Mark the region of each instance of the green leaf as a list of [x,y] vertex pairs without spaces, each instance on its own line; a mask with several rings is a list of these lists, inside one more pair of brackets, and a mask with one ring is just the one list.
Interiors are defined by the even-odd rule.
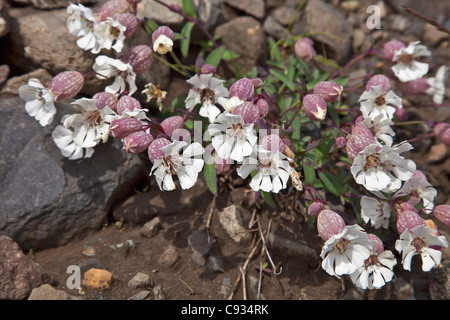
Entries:
[[315,161],[317,166],[321,166],[328,158],[330,151],[333,146],[335,142],[335,141],[332,136],[329,136],[323,140],[316,149],[316,154]]
[[296,86],[294,82],[289,79],[287,75],[286,75],[282,72],[275,69],[271,69],[270,72],[271,74],[277,78],[284,84],[292,91],[294,91],[296,90]]
[[182,7],[184,12],[188,15],[195,18],[196,17],[196,13],[195,6],[193,2],[193,0],[182,0]]
[[154,21],[147,19],[145,19],[146,29],[149,34],[152,34],[157,28],[158,30],[159,25],[154,22]]
[[307,84],[307,88],[308,90],[312,90],[316,84],[322,81],[324,81],[330,76],[328,75],[330,74],[326,73],[319,76],[319,77],[308,83]]
[[342,77],[334,79],[332,80],[343,87],[348,83],[349,79],[349,78],[347,75],[346,77]]
[[271,194],[264,191],[260,190],[260,194],[262,198],[263,198],[268,205],[274,209],[278,208],[277,207],[273,201]]
[[194,26],[194,23],[190,22],[187,22],[183,27],[181,31],[181,35],[185,37],[180,41],[181,52],[183,56],[183,57],[187,57],[189,53],[189,48],[191,36],[191,32]]
[[314,183],[316,179],[316,175],[314,166],[312,165],[303,165],[305,180],[305,185],[309,186],[313,186]]
[[226,50],[225,46],[220,46],[211,52],[205,60],[205,63],[208,64],[212,65],[213,67],[217,68]]
[[222,57],[223,60],[231,60],[239,58],[241,56],[238,53],[231,50],[225,50]]
[[215,163],[213,162],[214,163],[210,164],[205,163],[203,173],[204,171],[204,175],[206,182],[206,183],[210,191],[216,196],[217,196],[217,176],[215,167]]
[[342,196],[345,186],[345,182],[344,184],[342,180],[328,172],[323,171],[319,173],[319,176],[321,180],[324,184],[327,190],[334,195],[338,196]]

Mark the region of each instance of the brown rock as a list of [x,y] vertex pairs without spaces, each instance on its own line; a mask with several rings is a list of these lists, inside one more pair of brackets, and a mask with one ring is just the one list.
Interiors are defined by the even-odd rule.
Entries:
[[264,0],[224,0],[224,3],[228,5],[244,12],[257,18],[261,19],[264,17],[265,13],[265,5]]
[[247,241],[251,238],[251,234],[248,229],[248,224],[251,218],[250,213],[242,207],[234,205],[231,205],[220,212],[219,216],[219,220],[221,224],[224,229],[228,234],[235,242],[240,243]]
[[66,292],[57,289],[48,284],[45,284],[33,289],[28,299],[29,300],[84,300],[83,298],[67,294]]
[[3,88],[0,93],[1,97],[10,97],[17,96],[19,87],[27,84],[28,80],[32,78],[37,78],[43,85],[45,87],[49,85],[51,81],[52,77],[47,70],[41,68],[23,75],[13,77],[8,80]]
[[0,65],[0,85],[6,81],[9,75],[10,69],[8,65]]
[[85,285],[90,288],[98,290],[107,289],[109,289],[111,285],[113,278],[112,273],[108,271],[103,269],[91,268],[84,275],[84,285]]
[[42,268],[23,253],[18,244],[8,236],[0,236],[0,300],[22,300],[27,298],[33,289],[44,284],[52,282],[49,275],[42,270]]
[[160,257],[158,261],[161,266],[165,268],[170,268],[174,266],[179,256],[176,249],[173,245],[170,245],[164,252]]
[[6,3],[4,0],[0,0],[0,38],[8,34],[10,30],[10,19],[7,8]]
[[[35,8],[42,9],[47,9],[66,8],[73,1],[65,0],[30,0],[32,4]],[[86,5],[91,4],[96,2],[93,0],[77,0],[76,3]]]

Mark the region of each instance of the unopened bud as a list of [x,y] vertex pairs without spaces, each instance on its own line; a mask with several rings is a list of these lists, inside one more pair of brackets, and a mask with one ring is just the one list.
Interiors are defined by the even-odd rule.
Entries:
[[147,71],[151,66],[153,62],[153,54],[152,50],[149,46],[145,45],[136,45],[127,50],[121,59],[123,62],[128,63],[132,66],[133,71],[137,74],[141,74]]
[[205,64],[201,67],[200,72],[202,74],[215,74],[216,72],[216,68],[214,66],[207,64]]
[[170,144],[171,143],[168,139],[164,138],[159,138],[154,140],[153,140],[148,148],[148,156],[150,160],[152,163],[156,160],[164,156],[165,154],[161,149],[161,148]]
[[311,217],[316,218],[318,218],[317,217],[321,211],[326,210],[326,202],[323,201],[319,199],[315,199],[310,205],[308,209],[308,213]]
[[345,147],[347,143],[347,141],[345,137],[341,136],[340,136],[336,138],[336,144],[339,149],[340,147],[340,149]]
[[313,46],[313,41],[309,38],[305,37],[303,38],[298,40],[294,45],[294,50],[297,57],[306,61],[309,62],[316,56],[316,52]]
[[174,36],[174,32],[167,26],[160,26],[154,33],[153,31],[152,38],[153,44],[152,46],[154,51],[160,54],[165,54],[172,51],[173,47]]
[[142,130],[142,124],[141,120],[134,118],[121,118],[112,121],[110,127],[110,133],[112,137],[120,139],[124,139],[124,138],[132,133],[137,132]]
[[124,35],[127,39],[133,35],[139,24],[138,18],[133,14],[128,12],[126,13],[122,13],[117,15],[116,17],[116,21],[117,21],[126,28]]
[[256,106],[256,105],[251,102],[243,102],[245,103],[239,105],[233,109],[232,114],[239,115],[241,116],[245,124],[248,125],[253,123],[254,127],[258,124],[260,117],[259,109]]
[[130,134],[124,138],[123,143],[123,147],[126,151],[127,152],[136,153],[140,153],[145,151],[149,146],[153,140],[153,136],[150,134],[146,132],[142,131],[138,131]]
[[401,211],[397,217],[397,222],[396,224],[398,233],[401,235],[406,230],[410,230],[417,226],[424,225],[425,225],[425,222],[416,212],[412,211]]
[[340,100],[343,91],[343,87],[335,82],[333,81],[321,81],[315,85],[313,89],[313,93],[320,96],[327,102],[336,102]]
[[279,151],[280,153],[285,154],[286,146],[286,145],[279,135],[275,134],[270,134],[262,138],[261,144],[264,149],[273,152]]
[[398,40],[392,40],[388,42],[383,46],[383,58],[390,62],[393,62],[394,56],[396,51],[400,50],[407,47],[406,44]]
[[322,210],[317,217],[317,226],[319,235],[325,242],[332,236],[340,233],[345,227],[345,222],[341,216],[335,212],[330,210]]
[[418,213],[418,211],[414,206],[407,202],[402,202],[396,206],[397,214],[400,214],[401,212],[408,211],[412,211],[416,213]]
[[261,117],[265,117],[268,113],[269,109],[267,101],[265,99],[261,98],[262,99],[258,99],[256,105],[259,110],[260,114]]
[[262,80],[259,78],[252,78],[251,80],[253,84],[255,89],[258,89],[262,87],[263,85],[263,80]]
[[382,253],[384,251],[384,247],[383,243],[379,237],[374,234],[368,233],[367,235],[369,240],[372,241],[376,242],[376,252],[378,253]]
[[405,82],[399,81],[396,82],[396,88],[404,94],[407,95],[421,95],[426,94],[427,89],[431,86],[430,85],[426,78],[421,78],[417,79]]
[[396,108],[395,114],[400,120],[405,121],[408,119],[408,110],[407,112],[406,108]]
[[446,123],[437,123],[439,124],[435,125],[433,129],[436,136],[439,140],[445,144],[445,145],[450,146],[450,124]]
[[167,118],[160,123],[161,127],[163,128],[164,132],[167,136],[171,137],[174,131],[183,127],[184,123],[184,121],[183,117],[179,116],[174,116]]
[[390,79],[384,75],[380,74],[376,75],[375,75],[370,78],[366,85],[366,91],[370,91],[372,87],[382,86],[381,87],[381,91],[384,93],[388,93],[391,89]]
[[223,159],[216,154],[215,157],[215,165],[216,173],[220,175],[222,175],[226,173],[231,169],[231,165],[232,161],[230,158],[226,159]]
[[131,7],[130,3],[126,0],[109,0],[103,4],[99,9],[97,12],[100,21],[105,21],[108,17],[115,18],[116,15],[123,13],[129,12],[131,11]]
[[108,92],[100,92],[95,94],[92,98],[97,100],[96,106],[98,109],[102,109],[108,106],[111,110],[116,111],[117,109],[118,98],[115,94]]
[[352,135],[361,135],[365,136],[370,139],[375,140],[373,133],[370,130],[367,126],[360,122],[359,122],[352,127],[351,132]]
[[139,101],[131,96],[126,95],[121,97],[118,101],[117,106],[117,113],[121,116],[123,112],[127,110],[130,111],[134,111],[137,109],[141,109],[141,105]]
[[371,139],[366,136],[362,135],[349,135],[351,136],[347,139],[346,148],[347,154],[350,160],[352,161],[357,157],[360,152],[364,150],[367,146],[376,142],[374,139]]
[[255,89],[252,80],[248,78],[242,78],[234,82],[231,86],[229,90],[229,94],[228,97],[231,98],[235,96],[236,96],[241,100],[245,101],[249,101],[253,99],[255,93]]
[[50,85],[50,89],[55,95],[55,101],[59,101],[75,97],[80,91],[84,85],[84,78],[82,74],[76,71],[66,71],[58,74],[52,79]]
[[437,219],[446,225],[450,227],[450,205],[443,204],[445,205],[439,205],[434,208],[433,213],[433,214],[436,218]]
[[307,117],[312,121],[321,121],[325,119],[327,112],[327,104],[325,100],[320,96],[315,94],[308,94],[303,97],[303,107]]

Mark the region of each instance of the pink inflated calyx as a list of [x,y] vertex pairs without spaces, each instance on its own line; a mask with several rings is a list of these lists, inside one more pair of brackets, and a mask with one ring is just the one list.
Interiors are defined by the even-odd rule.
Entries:
[[285,154],[286,149],[286,145],[279,135],[275,134],[269,134],[264,137],[261,142],[262,147],[266,150],[273,152],[279,151],[280,153]]
[[310,205],[308,209],[308,213],[311,217],[316,218],[317,218],[321,211],[326,210],[326,202],[323,201],[319,199],[315,199]]
[[128,38],[132,36],[139,25],[139,21],[135,14],[127,12],[116,15],[116,21],[117,21],[126,28],[124,35],[127,39]]
[[257,100],[256,105],[259,110],[260,114],[261,117],[265,117],[268,114],[269,108],[267,101],[263,98],[261,98]]
[[325,242],[334,235],[339,234],[345,227],[345,222],[339,214],[331,210],[322,210],[317,217],[317,227],[319,235]]
[[327,104],[325,100],[320,96],[315,94],[308,94],[303,97],[303,108],[305,112],[307,117],[312,121],[321,121],[325,119],[327,111]]
[[131,112],[136,110],[141,109],[141,105],[139,101],[131,96],[126,95],[121,97],[118,101],[117,106],[117,114],[122,115],[124,111],[131,111]]
[[164,156],[166,154],[160,149],[170,144],[171,143],[168,139],[164,138],[158,138],[154,140],[153,140],[149,146],[148,149],[148,155],[149,159],[153,164],[155,160],[156,160]]
[[439,205],[435,207],[432,214],[440,221],[446,225],[450,227],[450,205],[443,204],[445,205]]
[[358,123],[357,123],[352,127],[351,132],[352,135],[362,135],[372,140],[375,140],[375,138],[373,134],[369,128],[362,123],[360,122]]
[[445,144],[445,145],[450,146],[450,124],[448,123],[439,123],[434,126],[433,130],[438,140]]
[[413,211],[402,211],[398,213],[397,220],[396,224],[398,233],[401,235],[406,230],[410,230],[417,226],[423,225],[424,226],[426,225],[424,220],[417,213]]
[[367,233],[367,236],[370,241],[375,241],[376,243],[376,252],[378,253],[382,253],[384,251],[384,247],[383,243],[379,237],[374,234],[370,233]]
[[139,132],[134,132],[126,136],[123,140],[123,148],[126,152],[133,153],[140,153],[145,151],[149,146],[153,140],[154,140],[152,135],[146,132],[142,131],[137,131]]
[[244,124],[248,125],[253,124],[255,128],[256,127],[258,123],[260,118],[260,114],[259,110],[256,106],[256,105],[251,102],[244,102],[238,106],[233,109],[232,114],[239,115],[241,116],[244,122]]
[[343,87],[335,82],[333,81],[321,81],[315,85],[313,89],[313,93],[320,96],[327,102],[336,102],[340,100],[343,91]]
[[71,98],[75,97],[79,93],[83,87],[85,82],[84,78],[82,74],[76,71],[66,71],[58,74],[52,79],[49,88],[53,93],[55,97],[55,101],[60,101]]
[[313,46],[313,42],[310,38],[304,37],[304,38],[297,40],[295,44],[294,45],[294,50],[297,57],[306,61],[309,62],[316,56],[316,52]]
[[420,78],[418,79],[405,82],[399,81],[396,82],[396,88],[404,94],[407,95],[424,95],[430,86],[426,78]]
[[209,64],[204,64],[200,69],[200,73],[203,74],[215,74],[216,72],[216,68],[213,66]]
[[375,139],[372,139],[364,135],[353,135],[353,134],[348,137],[346,145],[346,149],[348,157],[352,161],[357,157],[359,153],[365,149],[368,146],[374,143],[376,143]]
[[137,74],[141,74],[149,70],[153,62],[153,52],[151,47],[146,45],[136,45],[127,50],[121,59],[123,62],[128,63],[132,66],[133,71]]
[[174,131],[183,127],[184,123],[184,118],[180,116],[172,116],[162,121],[160,125],[163,129],[164,133],[168,136],[171,137]]
[[393,62],[394,56],[395,56],[395,52],[402,49],[407,47],[407,45],[401,41],[397,40],[391,40],[386,43],[383,47],[383,57],[389,62]]
[[390,79],[387,76],[380,74],[376,75],[375,75],[370,78],[366,85],[366,91],[369,91],[374,87],[380,86],[382,92],[384,93],[388,93],[391,89]]
[[109,17],[114,18],[117,16],[116,15],[128,12],[131,12],[132,8],[131,4],[126,0],[109,0],[103,4],[99,9],[97,12],[100,21],[104,21]]
[[115,94],[108,92],[100,92],[95,94],[92,98],[97,100],[96,106],[98,109],[102,109],[108,106],[111,110],[116,111],[117,109],[118,98]]
[[115,138],[122,139],[123,139],[132,133],[136,132],[141,131],[143,126],[141,120],[134,118],[121,118],[112,121],[110,127],[110,135]]
[[242,78],[234,82],[231,86],[229,90],[229,94],[228,97],[231,98],[235,96],[236,96],[241,100],[245,101],[249,101],[253,99],[255,94],[255,88],[252,80],[248,78]]
[[224,175],[226,173],[231,169],[231,165],[232,161],[230,158],[226,159],[223,159],[216,154],[215,157],[215,165],[216,173],[220,175]]

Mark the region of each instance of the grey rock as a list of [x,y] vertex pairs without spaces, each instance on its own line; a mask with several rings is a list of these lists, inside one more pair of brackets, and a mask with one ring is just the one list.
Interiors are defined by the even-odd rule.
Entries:
[[81,297],[80,297],[68,294],[66,292],[57,289],[48,284],[44,284],[32,290],[31,294],[28,298],[28,300],[85,300]]
[[[36,8],[39,9],[47,9],[66,8],[73,1],[65,0],[30,0],[32,5]],[[78,4],[82,4],[86,6],[90,4],[96,3],[95,2],[95,0],[77,0],[76,3]]]
[[143,300],[147,299],[151,292],[152,291],[145,290],[141,290],[136,294],[129,298],[128,300]]
[[46,69],[40,68],[23,75],[15,76],[7,80],[4,86],[0,92],[0,97],[14,97],[18,96],[18,90],[20,86],[27,84],[28,80],[32,78],[40,79],[39,80],[45,88],[50,84],[52,77]]
[[[181,24],[185,20],[182,16],[174,12],[162,5],[153,0],[143,0],[138,4],[137,17],[140,18],[147,18],[155,22],[160,25],[170,25],[173,27]],[[182,8],[182,0],[163,0],[168,5],[176,5]]]
[[225,4],[240,10],[248,14],[260,19],[264,18],[265,12],[265,5],[264,0],[224,0]]
[[273,17],[269,15],[264,21],[263,26],[264,31],[269,35],[275,38],[275,39],[279,39],[286,35],[285,34],[286,28],[282,25]]
[[7,79],[9,75],[10,69],[8,65],[0,65],[0,85],[4,83]]
[[162,228],[161,221],[159,217],[155,217],[150,221],[144,224],[140,231],[141,236],[143,236],[149,238],[150,238],[156,235],[158,231]]
[[213,256],[209,256],[208,259],[206,266],[207,269],[213,273],[218,274],[224,273],[225,272],[224,267],[224,259],[223,257]]
[[270,232],[268,239],[269,242],[272,246],[289,254],[289,255],[293,255],[303,257],[306,263],[319,262],[319,258],[315,250],[300,242],[287,239],[279,235]]
[[206,233],[200,230],[195,230],[188,238],[188,243],[192,251],[192,257],[195,263],[200,266],[204,266],[206,263],[206,258],[211,248],[211,244],[208,241],[208,237]]
[[219,213],[219,220],[222,226],[227,233],[235,242],[240,243],[247,241],[251,238],[251,234],[248,229],[248,224],[251,218],[250,212],[239,206],[233,205],[228,207],[227,207]]
[[140,272],[139,272],[128,282],[128,286],[135,288],[144,288],[153,287],[153,281],[151,277],[147,274]]
[[170,245],[163,253],[160,257],[158,261],[158,262],[161,266],[165,268],[169,268],[173,267],[178,259],[179,256],[176,249],[173,245]]
[[56,104],[57,113],[52,124],[46,127],[41,127],[38,122],[27,114],[24,108],[24,103],[20,98],[0,99],[0,116],[3,120],[0,128],[0,235],[7,235],[14,239],[24,250],[48,248],[64,244],[72,239],[83,235],[100,227],[115,201],[134,186],[143,174],[144,166],[140,158],[135,155],[123,153],[121,142],[112,139],[97,146],[92,158],[74,161],[63,157],[51,138],[52,131],[60,121],[63,114],[72,113],[73,108],[69,101]]
[[51,277],[37,264],[24,254],[18,244],[12,239],[6,236],[0,236],[0,300],[22,300],[27,298],[33,289],[42,285],[47,284],[52,282]]
[[216,25],[217,22],[223,9],[223,0],[198,0],[198,5],[196,9],[198,16],[200,22],[208,29]]

